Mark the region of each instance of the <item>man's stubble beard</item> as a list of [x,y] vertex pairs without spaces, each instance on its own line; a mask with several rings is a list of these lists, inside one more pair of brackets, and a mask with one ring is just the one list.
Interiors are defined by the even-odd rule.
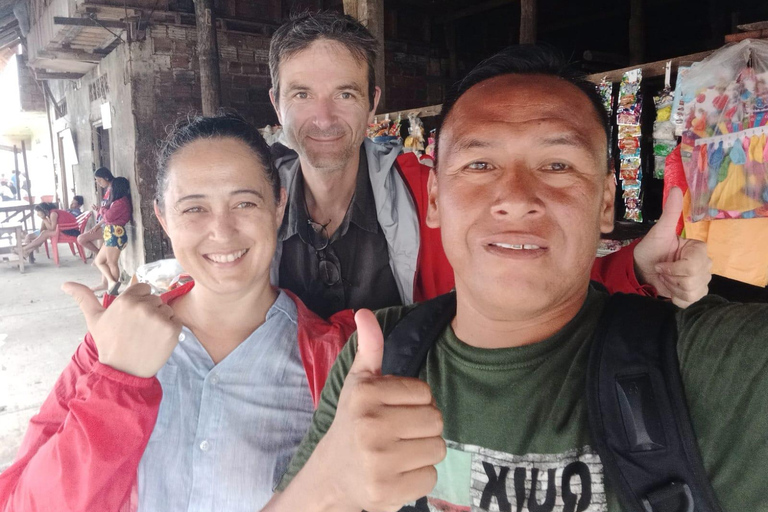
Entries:
[[316,170],[321,172],[326,175],[335,173],[344,170],[350,160],[360,149],[362,142],[356,143],[353,141],[337,150],[329,152],[316,152],[308,148],[300,142],[305,138],[290,131],[285,131],[287,144],[298,153],[302,162]]
[[348,163],[356,152],[359,151],[359,147],[355,148],[348,144],[347,146],[331,153],[329,152],[316,153],[300,146],[298,152],[301,159],[314,169],[326,175],[336,173],[345,170]]

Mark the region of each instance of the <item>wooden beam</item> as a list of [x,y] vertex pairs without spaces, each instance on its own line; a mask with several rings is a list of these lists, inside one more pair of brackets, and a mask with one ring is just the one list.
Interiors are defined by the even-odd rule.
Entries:
[[384,4],[383,0],[344,0],[344,13],[354,17],[369,30],[369,31],[377,40],[379,44],[379,49],[376,61],[375,72],[377,84],[381,90],[381,94],[379,102],[379,110],[386,109],[385,64],[384,10]]
[[219,57],[214,6],[213,0],[194,0],[196,17],[197,35],[197,48],[200,66],[200,82],[203,116],[214,116],[221,106],[221,86],[219,64]]
[[358,0],[343,0],[343,5],[344,13],[354,17],[357,19],[358,13]]
[[[671,60],[674,67],[700,61],[707,57],[716,50],[709,50],[707,51],[678,57],[624,68],[588,75],[584,78],[594,83],[598,83],[604,78],[613,82],[619,82],[624,72],[639,68],[643,68],[643,78],[647,78],[660,76],[664,76],[666,63]],[[440,115],[442,108],[442,104],[391,112],[387,114],[378,114],[377,116],[389,115],[390,119],[397,119],[399,114],[404,120],[410,112],[417,112],[419,117],[430,117]]]
[[[22,159],[24,168],[25,184],[26,191],[29,203],[32,204],[31,193],[31,184],[29,174],[29,170],[28,166],[25,142],[22,139],[21,143],[22,153]],[[21,198],[21,181],[17,173],[17,195],[20,200]]]
[[2,32],[2,36],[0,36],[0,44],[5,45],[9,43],[14,42],[20,39],[21,34],[20,29],[16,28],[9,31]]
[[685,64],[701,61],[715,51],[714,49],[694,54],[667,59],[644,64],[629,66],[624,68],[588,75],[585,78],[591,82],[598,83],[604,78],[609,81],[614,82],[619,82],[625,72],[630,71],[641,67],[644,79],[653,77],[664,76],[666,63],[672,60],[673,69]]
[[637,64],[645,61],[646,38],[645,25],[644,0],[630,0],[629,38],[629,48],[630,64]]
[[435,21],[440,24],[471,16],[515,2],[520,0],[488,0],[472,6],[456,10],[443,16],[437,17]]
[[98,5],[86,2],[82,3],[78,2],[76,6],[76,12],[88,15],[94,15],[99,14],[109,19],[116,19],[121,20],[127,16],[138,16],[141,12],[146,10],[148,7],[138,7],[129,5],[125,6],[122,5],[118,6]]
[[35,78],[38,80],[76,80],[82,78],[85,74],[81,73],[53,72],[35,71]]
[[449,53],[449,78],[453,81],[458,80],[458,57],[456,40],[455,21],[449,21],[444,28],[444,34],[446,43],[446,47]]
[[1,42],[0,43],[0,51],[4,50],[7,48],[12,47],[18,45],[21,41],[21,37],[19,33],[15,38],[7,39]]
[[[56,119],[63,117],[63,115],[59,106],[52,94],[48,85],[45,81],[42,84],[45,95],[46,103],[50,103],[54,110],[56,115]],[[49,116],[49,125],[51,124],[50,117],[50,113],[47,109]]]
[[535,44],[537,37],[537,0],[521,0],[520,9],[520,44]]
[[539,23],[538,28],[539,32],[544,33],[553,32],[592,22],[621,17],[625,15],[624,9],[615,9],[613,10],[603,10],[597,13],[593,13],[585,15],[575,16],[560,20],[547,23]]
[[619,66],[626,66],[629,62],[628,56],[614,53],[591,50],[585,50],[583,53],[584,60],[591,62],[595,62]]
[[73,49],[58,49],[56,50],[42,50],[37,52],[37,57],[47,59],[75,60],[76,61],[92,63],[99,63],[104,58],[104,54],[99,54]]
[[[52,167],[54,184],[58,184],[58,177],[56,169],[56,156],[54,142],[53,124],[51,118],[51,106],[49,101],[53,103],[53,106],[58,117],[60,117],[60,110],[52,95],[48,86],[47,82],[41,82],[46,93],[45,96],[47,123],[48,127],[51,153],[51,165]],[[34,229],[35,221],[33,217],[32,221]],[[32,202],[31,192],[30,194],[30,202]]]
[[[19,164],[18,159],[18,150],[16,145],[14,145],[13,148],[14,156],[15,170],[15,174],[17,177],[17,185],[20,184],[20,180],[18,179],[20,176]],[[17,195],[19,191],[17,186],[17,188]],[[20,194],[19,197],[20,199]]]
[[768,21],[757,22],[753,23],[737,25],[737,28],[742,31],[764,30],[768,29]]
[[391,120],[396,120],[400,116],[404,121],[410,113],[416,113],[421,118],[439,116],[442,109],[442,104],[413,109],[409,109],[381,114],[377,114],[377,118],[382,118],[388,115]]
[[109,20],[99,20],[95,18],[82,18],[60,17],[54,17],[54,24],[60,25],[93,27],[110,28],[125,28],[125,23],[121,21]]

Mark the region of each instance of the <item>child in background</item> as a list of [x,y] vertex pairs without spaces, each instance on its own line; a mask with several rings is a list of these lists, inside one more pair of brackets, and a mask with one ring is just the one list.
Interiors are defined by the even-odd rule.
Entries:
[[80,216],[82,213],[82,207],[84,203],[84,199],[82,195],[75,195],[70,205],[68,211],[76,217]]

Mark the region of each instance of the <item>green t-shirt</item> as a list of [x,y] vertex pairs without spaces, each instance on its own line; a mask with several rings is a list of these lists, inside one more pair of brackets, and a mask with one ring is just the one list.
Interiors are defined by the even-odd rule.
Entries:
[[[438,484],[429,496],[409,505],[405,510],[582,511],[620,511],[616,497],[604,480],[602,463],[592,445],[584,396],[586,369],[593,333],[608,296],[591,289],[579,314],[558,333],[542,342],[520,347],[490,350],[469,346],[457,338],[449,325],[430,351],[419,378],[428,382],[445,420],[443,436],[448,446],[446,458],[438,465]],[[728,303],[718,297],[708,297],[678,314],[680,365],[691,415],[707,472],[724,510],[768,510],[768,433],[768,305],[742,305]],[[332,369],[310,428],[280,485],[282,491],[297,473],[332,423],[343,382],[355,356],[356,338],[354,334]],[[392,308],[376,313],[386,335],[408,308]]]

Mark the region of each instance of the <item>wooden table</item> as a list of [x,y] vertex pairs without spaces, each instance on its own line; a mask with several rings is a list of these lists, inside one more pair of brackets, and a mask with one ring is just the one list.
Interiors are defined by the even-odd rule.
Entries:
[[[18,264],[20,272],[24,273],[25,260],[22,256],[21,258],[23,237],[23,226],[19,224],[0,223],[0,255],[13,253],[14,246],[18,253]],[[5,243],[6,242],[5,238],[9,238],[12,234],[15,238],[15,244]]]
[[32,229],[35,229],[34,216],[34,204],[31,204],[25,201],[0,201],[0,224],[22,224],[25,228],[29,229],[28,223],[31,222]]

